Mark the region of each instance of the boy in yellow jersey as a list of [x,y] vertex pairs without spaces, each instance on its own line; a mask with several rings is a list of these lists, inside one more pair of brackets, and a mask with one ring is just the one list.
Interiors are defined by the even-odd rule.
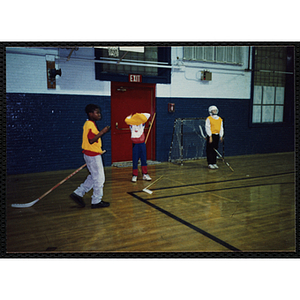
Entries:
[[82,146],[84,157],[88,169],[90,173],[85,180],[69,197],[82,207],[86,206],[83,200],[84,194],[88,192],[93,188],[93,193],[91,201],[91,208],[98,208],[107,207],[111,204],[108,202],[102,201],[103,193],[103,188],[105,180],[105,176],[104,171],[101,154],[103,154],[101,138],[99,138],[109,130],[110,126],[107,126],[100,131],[98,130],[95,122],[101,119],[100,107],[94,104],[90,104],[86,106],[85,111],[87,113],[88,119],[85,123],[83,127]]
[[205,127],[207,135],[207,141],[206,150],[208,166],[211,169],[217,169],[218,167],[216,163],[217,158],[217,154],[214,149],[218,150],[218,143],[223,141],[224,130],[223,125],[223,120],[218,115],[218,108],[215,106],[210,106],[208,110],[210,115],[206,120]]

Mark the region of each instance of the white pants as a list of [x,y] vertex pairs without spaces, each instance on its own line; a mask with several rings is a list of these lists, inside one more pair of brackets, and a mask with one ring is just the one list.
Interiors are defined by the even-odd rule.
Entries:
[[80,196],[83,197],[84,194],[88,192],[93,188],[93,193],[91,201],[92,204],[96,204],[100,202],[102,200],[103,194],[103,188],[105,180],[104,168],[103,167],[102,159],[101,155],[93,156],[88,156],[84,154],[84,159],[87,165],[87,167],[90,173],[85,180],[74,192],[75,193]]

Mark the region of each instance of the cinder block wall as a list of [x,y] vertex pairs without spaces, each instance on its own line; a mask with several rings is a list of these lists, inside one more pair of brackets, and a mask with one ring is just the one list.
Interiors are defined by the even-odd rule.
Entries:
[[[110,96],[62,95],[36,94],[17,94],[9,93],[7,97],[7,174],[15,174],[72,169],[78,167],[84,163],[81,150],[82,126],[87,118],[84,109],[87,104],[92,103],[98,104],[101,108],[103,117],[101,121],[97,122],[99,129],[111,123]],[[156,102],[157,113],[156,122],[156,160],[161,161],[167,161],[172,138],[174,119],[179,118],[208,117],[207,108],[213,104],[218,106],[220,116],[224,118],[225,136],[225,155],[229,156],[264,153],[270,153],[294,151],[294,130],[293,123],[286,123],[282,126],[254,127],[249,127],[249,101],[234,99],[215,99],[167,98],[157,97]],[[111,136],[109,132],[103,138],[103,148],[108,152],[103,156],[104,166],[111,166]],[[169,102],[175,103],[175,113],[168,113],[167,107]]]
[[[57,95],[41,94],[29,94],[7,94],[7,170],[8,174],[15,174],[72,169],[76,168],[84,164],[83,156],[81,152],[82,132],[82,128],[87,117],[84,110],[86,105],[90,103],[94,103],[100,106],[102,111],[102,120],[97,122],[98,128],[101,129],[110,123],[110,97],[104,96]],[[111,165],[111,141],[109,133],[102,137],[103,145],[103,149],[108,149],[107,153],[103,157],[104,165]]]
[[[167,161],[172,140],[173,126],[176,118],[197,118],[202,117],[206,118],[208,115],[208,107],[215,104],[219,110],[219,114],[224,120],[225,135],[224,144],[226,156],[270,153],[294,151],[294,130],[293,119],[289,120],[280,125],[260,126],[251,126],[250,120],[251,116],[249,109],[250,104],[250,100],[240,99],[226,99],[172,98],[157,98],[156,106],[158,114],[157,113],[156,152],[156,159],[159,161]],[[175,103],[175,113],[168,113],[168,102]]]

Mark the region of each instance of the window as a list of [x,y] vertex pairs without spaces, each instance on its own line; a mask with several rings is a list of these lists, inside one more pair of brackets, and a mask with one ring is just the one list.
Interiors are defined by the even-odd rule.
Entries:
[[285,93],[286,75],[286,69],[287,47],[255,47],[254,52],[254,79],[253,100],[252,123],[276,123],[283,122]]
[[239,46],[195,46],[191,47],[184,47],[184,51],[183,58],[185,60],[191,61],[208,62],[224,64],[239,65],[243,65],[243,47]]
[[[157,58],[158,51],[157,47],[143,47],[145,51],[128,51],[122,47],[107,47],[107,49],[104,48],[102,51],[102,56],[106,58],[115,59],[116,63],[121,57],[123,62],[133,62],[148,61],[153,63],[158,61],[158,56]],[[103,64],[103,72],[115,74],[126,74],[135,73],[143,75],[156,76],[158,75],[158,68],[151,67],[147,67],[131,65],[123,65],[115,63],[116,64]]]
[[135,49],[126,49],[126,47],[95,47],[95,59],[101,61],[101,63],[95,62],[95,74],[96,80],[102,80],[126,82],[128,81],[128,74],[141,74],[143,83],[171,83],[171,47],[163,47],[145,46],[143,47],[129,47]]

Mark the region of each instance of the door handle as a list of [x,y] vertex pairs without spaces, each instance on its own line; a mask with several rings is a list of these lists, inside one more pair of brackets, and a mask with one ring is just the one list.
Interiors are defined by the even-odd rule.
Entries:
[[116,129],[119,130],[131,130],[128,128],[119,128],[118,126],[118,122],[116,122]]

